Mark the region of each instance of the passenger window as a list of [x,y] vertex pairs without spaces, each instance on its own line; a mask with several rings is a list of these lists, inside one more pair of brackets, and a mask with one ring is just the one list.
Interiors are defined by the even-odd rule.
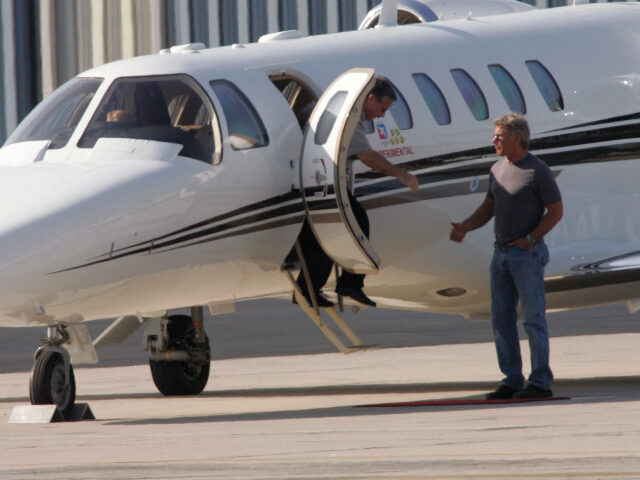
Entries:
[[396,100],[389,109],[389,111],[393,117],[397,126],[401,130],[406,130],[412,128],[413,126],[412,116],[407,103],[400,91],[389,81],[389,83],[392,87],[395,93],[397,98]]
[[43,101],[23,120],[15,131],[7,140],[5,145],[27,141],[50,140],[50,149],[58,149],[65,146],[72,134],[103,79],[97,78],[83,78],[77,77],[70,80],[50,95]]
[[445,98],[438,86],[427,75],[420,73],[411,75],[413,78],[423,98],[435,120],[440,125],[451,124],[451,117],[449,108]]
[[476,120],[486,120],[489,116],[489,112],[487,103],[484,95],[475,81],[467,72],[461,69],[452,69],[451,73],[457,86],[473,115]]
[[518,85],[514,79],[506,69],[500,65],[496,64],[487,66],[508,106],[511,111],[522,114],[526,114],[526,107],[524,98]]
[[336,120],[338,114],[347,96],[348,91],[337,91],[329,101],[326,108],[322,114],[317,126],[314,139],[315,145],[323,145],[328,139]]
[[221,104],[227,123],[229,139],[229,143],[234,150],[243,150],[261,147],[268,145],[269,141],[266,129],[256,110],[245,95],[231,82],[224,80],[215,80],[210,82],[211,87]]
[[560,111],[564,109],[563,99],[559,88],[555,80],[548,70],[537,60],[530,60],[525,62],[526,65],[546,103],[551,111]]
[[115,80],[102,100],[78,144],[82,148],[93,148],[99,138],[125,138],[152,140],[182,144],[180,155],[208,162],[212,161],[214,150],[214,133],[212,127],[212,120],[215,116],[210,100],[195,81],[186,75],[123,78]]

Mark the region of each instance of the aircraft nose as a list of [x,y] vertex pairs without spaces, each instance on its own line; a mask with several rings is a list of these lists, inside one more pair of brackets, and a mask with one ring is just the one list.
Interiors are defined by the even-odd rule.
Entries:
[[0,220],[0,279],[0,284],[3,290],[9,284],[13,283],[25,273],[26,267],[30,260],[43,248],[44,244],[42,237],[39,232],[34,226],[29,224],[17,225],[8,224]]
[[16,312],[22,309],[37,289],[38,280],[42,275],[42,253],[44,242],[34,217],[34,212],[30,197],[38,194],[27,189],[20,191],[0,172],[0,313],[5,321],[7,316],[14,320],[27,320]]
[[30,169],[23,167],[0,167],[0,273],[2,280],[1,289],[6,289],[8,280],[12,277],[19,278],[25,267],[25,262],[43,247],[44,243],[38,228],[38,218],[42,216],[39,212],[46,209],[47,199],[42,196],[42,186],[32,178]]
[[11,323],[19,320],[23,322],[29,320],[31,316],[25,313],[33,314],[37,312],[37,300],[41,291],[42,281],[46,279],[42,270],[45,265],[42,254],[44,246],[43,237],[33,225],[25,225],[10,227],[0,221],[0,319],[5,320],[8,316]]
[[[26,308],[26,304],[32,304],[58,288],[60,280],[51,275],[65,259],[61,257],[63,251],[78,255],[80,248],[73,239],[96,225],[92,209],[86,205],[76,188],[67,188],[71,178],[78,178],[78,171],[72,177],[69,171],[56,171],[43,165],[25,166],[0,166],[0,313],[13,312]],[[64,245],[70,248],[59,248]]]

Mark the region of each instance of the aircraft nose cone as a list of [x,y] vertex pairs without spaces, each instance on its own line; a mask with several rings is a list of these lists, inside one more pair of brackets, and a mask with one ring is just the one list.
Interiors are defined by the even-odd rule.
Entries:
[[0,227],[0,289],[5,290],[8,284],[14,283],[32,268],[28,268],[30,260],[35,257],[42,249],[44,245],[43,239],[37,229],[31,225],[25,225],[12,228],[4,228]]
[[[60,278],[50,274],[60,268],[60,264],[67,261],[62,255],[78,255],[81,248],[74,243],[74,238],[82,237],[82,232],[90,231],[95,225],[95,218],[83,195],[76,186],[82,174],[81,170],[68,167],[59,168],[43,164],[33,164],[24,166],[0,166],[0,316],[5,317],[9,315],[18,317],[29,312],[44,299],[51,298],[52,292],[59,291],[62,285]],[[95,246],[95,242],[84,241]]]
[[35,181],[29,168],[21,167],[1,167],[0,172],[0,290],[6,290],[23,276],[28,267],[29,259],[42,249],[44,243],[38,227],[39,212],[45,209],[46,199],[40,196],[41,186]]
[[0,316],[4,320],[8,317],[14,321],[26,319],[21,313],[38,288],[42,274],[43,261],[42,254],[44,243],[43,238],[28,211],[29,203],[25,198],[30,193],[24,192],[18,196],[14,190],[10,196],[7,192],[11,189],[3,189],[4,182],[0,182],[0,231]]

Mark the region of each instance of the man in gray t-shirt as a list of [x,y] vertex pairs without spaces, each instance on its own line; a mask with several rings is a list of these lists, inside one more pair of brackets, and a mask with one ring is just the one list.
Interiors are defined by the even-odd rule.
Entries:
[[[563,211],[561,196],[553,174],[544,162],[528,152],[529,142],[529,127],[523,115],[511,113],[495,120],[494,143],[497,155],[504,156],[491,167],[489,189],[483,203],[471,216],[461,223],[452,222],[451,241],[462,242],[467,232],[480,228],[495,216],[494,230],[496,239],[491,266],[491,305],[493,330],[500,369],[505,376],[497,390],[488,394],[486,399],[531,398],[545,398],[553,396],[550,386],[553,377],[549,364],[549,338],[545,313],[544,267],[550,258],[543,237],[562,219]],[[530,345],[532,370],[525,389],[517,326],[517,306],[520,301]]]

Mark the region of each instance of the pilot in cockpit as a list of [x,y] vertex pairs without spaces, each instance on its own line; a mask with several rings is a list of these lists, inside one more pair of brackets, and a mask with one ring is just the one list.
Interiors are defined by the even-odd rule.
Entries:
[[197,139],[193,135],[173,124],[167,101],[158,81],[139,81],[134,83],[130,82],[123,82],[116,85],[111,94],[106,97],[102,106],[98,108],[98,114],[92,120],[79,144],[82,147],[93,147],[99,138],[123,138],[149,140],[180,144],[183,146],[180,155],[205,161],[211,161],[211,152]]
[[126,110],[121,109],[117,109],[111,111],[107,113],[106,118],[106,122],[111,123],[134,123],[135,119],[134,115],[130,112]]

